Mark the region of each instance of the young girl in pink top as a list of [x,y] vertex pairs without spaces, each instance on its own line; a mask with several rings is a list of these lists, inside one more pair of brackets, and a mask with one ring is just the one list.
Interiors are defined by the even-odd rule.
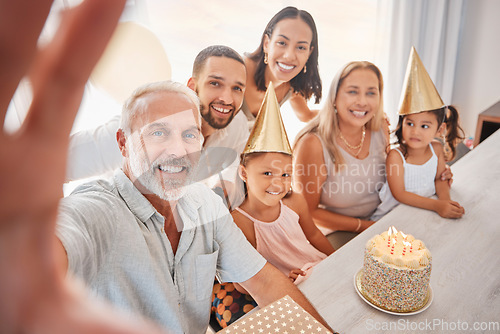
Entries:
[[262,153],[261,152],[243,154],[239,170],[239,174],[247,186],[247,196],[243,203],[232,212],[233,219],[243,232],[250,243],[270,262],[297,284],[301,282],[309,272],[312,267],[334,251],[333,247],[315,225],[310,215],[304,198],[298,193],[291,192],[292,162],[292,156],[282,153],[268,152]]
[[[267,152],[243,154],[238,172],[247,186],[247,196],[243,203],[232,212],[233,219],[249,241],[267,261],[275,266],[297,284],[305,280],[315,265],[335,251],[327,239],[314,224],[308,210],[307,203],[301,194],[291,191],[292,157],[282,153]],[[215,284],[213,306],[216,317],[222,327],[228,325],[253,308],[256,304],[241,286],[236,283]]]
[[[324,235],[315,225],[310,215],[306,201],[302,195],[291,190],[292,171],[292,152],[282,123],[279,109],[272,84],[270,84],[252,132],[242,156],[238,172],[245,184],[247,193],[244,202],[232,212],[233,219],[251,244],[272,264],[285,274],[296,284],[302,282],[310,273],[313,266],[335,251]],[[249,295],[242,299],[238,293],[247,293],[242,287],[235,283],[225,283],[214,286],[214,307],[217,318],[223,327],[237,318],[237,313],[249,305],[235,306],[235,300],[251,300]],[[233,284],[238,291],[234,297]],[[225,300],[230,293],[232,297]]]

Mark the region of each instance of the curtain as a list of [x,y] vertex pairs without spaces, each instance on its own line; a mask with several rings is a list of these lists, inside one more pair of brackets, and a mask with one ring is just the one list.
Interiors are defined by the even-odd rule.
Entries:
[[390,18],[384,22],[379,23],[379,33],[386,35],[385,42],[377,53],[381,69],[384,74],[384,108],[391,121],[392,129],[396,126],[399,102],[403,81],[411,47],[414,46],[428,72],[440,94],[444,104],[451,104],[458,53],[464,14],[464,0],[379,0],[379,10],[382,15],[378,16]]

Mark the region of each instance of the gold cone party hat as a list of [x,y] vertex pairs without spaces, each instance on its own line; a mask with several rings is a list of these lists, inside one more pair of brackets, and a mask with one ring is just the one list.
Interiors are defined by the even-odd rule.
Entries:
[[277,152],[292,155],[292,150],[290,146],[281,116],[280,109],[272,82],[270,82],[263,101],[256,119],[255,123],[243,152],[244,154],[256,152]]
[[405,115],[443,108],[445,106],[435,86],[425,68],[414,47],[412,47],[407,67],[403,85],[403,89],[400,100],[399,107],[399,115]]

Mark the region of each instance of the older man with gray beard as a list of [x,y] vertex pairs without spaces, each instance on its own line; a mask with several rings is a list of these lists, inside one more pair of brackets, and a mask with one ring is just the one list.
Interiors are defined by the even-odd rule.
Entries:
[[183,85],[171,82],[161,82],[140,87],[126,103],[123,110],[121,128],[117,133],[118,146],[124,158],[123,165],[110,180],[99,180],[82,186],[61,201],[57,234],[59,241],[57,247],[61,269],[68,270],[84,280],[95,294],[106,298],[122,309],[141,314],[159,323],[170,333],[205,333],[208,325],[213,278],[217,274],[222,281],[239,282],[262,307],[286,295],[290,296],[320,321],[324,322],[308,301],[288,278],[267,262],[249,243],[234,223],[221,198],[204,185],[190,182],[203,142],[198,99],[194,91]]

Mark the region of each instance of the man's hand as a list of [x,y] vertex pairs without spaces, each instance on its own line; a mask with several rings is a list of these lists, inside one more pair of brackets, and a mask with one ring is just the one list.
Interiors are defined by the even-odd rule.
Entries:
[[0,0],[0,81],[2,85],[0,92],[0,125],[3,130],[8,105],[22,77],[28,74],[33,90],[33,100],[21,129],[12,135],[0,132],[0,297],[0,333],[160,333],[154,326],[119,315],[108,306],[89,299],[86,292],[57,268],[54,250],[55,242],[54,234],[58,203],[62,195],[70,130],[79,107],[86,82],[114,30],[126,0],[86,0],[80,5],[64,13],[60,26],[53,40],[41,50],[37,50],[36,43],[52,4],[52,0],[22,1]]

